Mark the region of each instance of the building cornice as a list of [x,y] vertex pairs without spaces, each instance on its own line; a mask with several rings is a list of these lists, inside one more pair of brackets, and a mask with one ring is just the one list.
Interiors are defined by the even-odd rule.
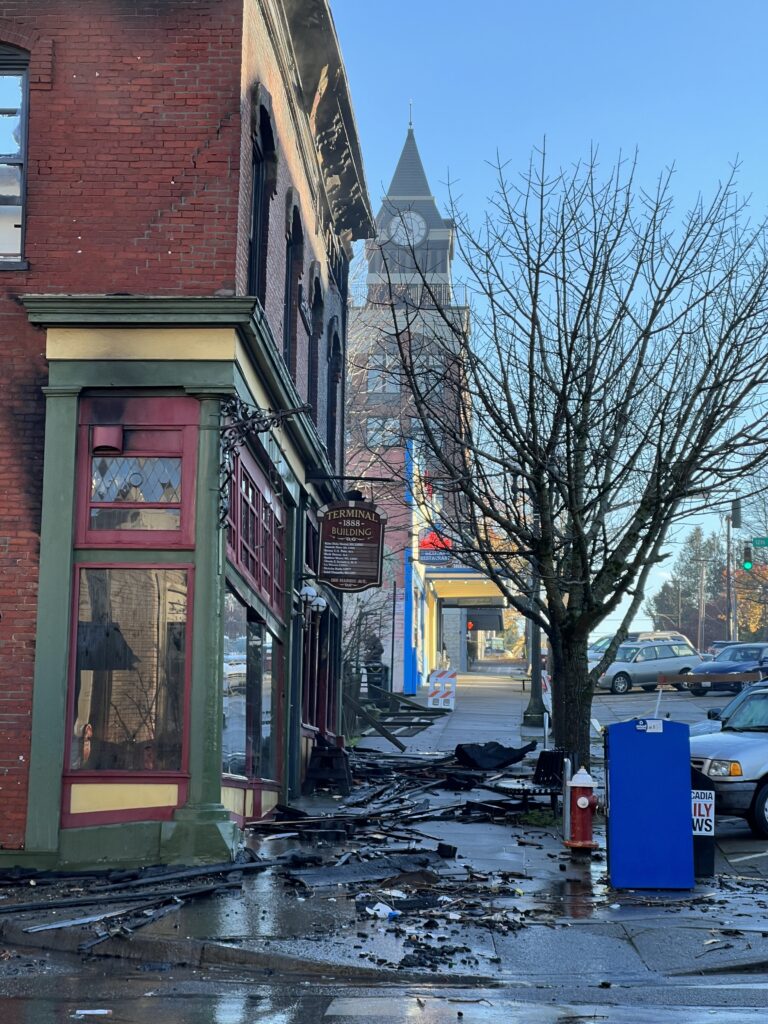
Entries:
[[291,38],[291,45],[300,82],[304,108],[317,149],[324,188],[337,233],[348,232],[351,240],[372,238],[375,234],[375,221],[370,204],[365,178],[362,154],[346,71],[328,0],[284,0],[283,7]]

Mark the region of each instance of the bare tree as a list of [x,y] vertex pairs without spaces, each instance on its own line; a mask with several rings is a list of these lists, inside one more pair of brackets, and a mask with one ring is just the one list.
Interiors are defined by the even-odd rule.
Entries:
[[[553,671],[554,723],[556,740],[588,764],[592,687],[641,605],[649,572],[661,560],[668,529],[687,515],[732,497],[735,482],[768,462],[768,261],[765,223],[751,224],[731,174],[708,201],[700,198],[683,217],[674,211],[670,172],[664,172],[651,192],[637,185],[635,163],[622,161],[603,175],[596,158],[552,175],[540,151],[520,179],[511,179],[502,163],[483,224],[475,230],[452,200],[458,250],[467,269],[473,306],[472,327],[461,309],[437,295],[412,248],[419,288],[402,288],[402,274],[394,274],[386,301],[391,315],[388,344],[396,338],[400,372],[411,396],[428,484],[419,498],[439,529],[451,534],[454,554],[493,577],[513,607],[536,622],[549,638]],[[586,654],[588,635],[628,599],[621,627],[602,664],[590,674]]]

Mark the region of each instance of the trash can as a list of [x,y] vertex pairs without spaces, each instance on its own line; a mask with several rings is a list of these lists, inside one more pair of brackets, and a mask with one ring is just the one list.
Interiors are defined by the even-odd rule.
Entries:
[[618,888],[661,889],[690,889],[694,887],[689,729],[687,724],[658,719],[636,719],[608,726],[606,734],[608,868],[611,885]]
[[390,703],[390,697],[391,687],[389,671],[389,666],[379,663],[369,663],[365,665],[367,680],[369,687],[372,685],[379,689],[369,692],[369,696],[373,698],[373,702],[380,708],[388,708]]

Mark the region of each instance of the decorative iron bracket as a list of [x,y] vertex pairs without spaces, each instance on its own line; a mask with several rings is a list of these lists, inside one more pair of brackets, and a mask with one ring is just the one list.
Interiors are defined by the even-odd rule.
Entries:
[[285,410],[260,410],[244,402],[238,397],[231,397],[222,401],[221,414],[224,421],[220,428],[221,446],[219,501],[219,528],[225,528],[229,513],[229,492],[234,470],[234,459],[240,447],[257,434],[266,433],[286,420],[298,414],[311,411],[311,406],[307,405]]

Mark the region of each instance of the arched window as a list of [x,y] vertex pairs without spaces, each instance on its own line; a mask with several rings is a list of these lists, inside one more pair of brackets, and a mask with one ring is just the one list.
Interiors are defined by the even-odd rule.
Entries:
[[23,260],[25,178],[26,167],[29,53],[8,45],[0,44],[0,266],[18,264]]
[[303,266],[303,230],[298,207],[293,201],[293,190],[290,190],[287,214],[286,233],[284,309],[283,324],[283,354],[286,365],[294,377],[296,369],[296,338],[298,315],[299,287]]
[[[263,308],[265,301],[265,286],[266,280],[270,199],[274,196],[277,160],[275,142],[270,115],[262,101],[257,106],[252,117],[252,173],[251,210],[249,234],[248,275],[248,294],[258,298]],[[260,89],[259,96],[265,96]]]
[[311,328],[309,340],[308,363],[308,383],[307,400],[311,406],[311,415],[316,427],[319,422],[319,412],[318,408],[319,396],[319,358],[320,344],[323,330],[324,310],[324,303],[319,277],[314,277],[311,311]]
[[335,318],[329,326],[329,334],[327,390],[327,451],[332,466],[337,467],[339,422],[340,416],[340,388],[342,379],[343,363],[343,354],[337,327],[337,322]]

